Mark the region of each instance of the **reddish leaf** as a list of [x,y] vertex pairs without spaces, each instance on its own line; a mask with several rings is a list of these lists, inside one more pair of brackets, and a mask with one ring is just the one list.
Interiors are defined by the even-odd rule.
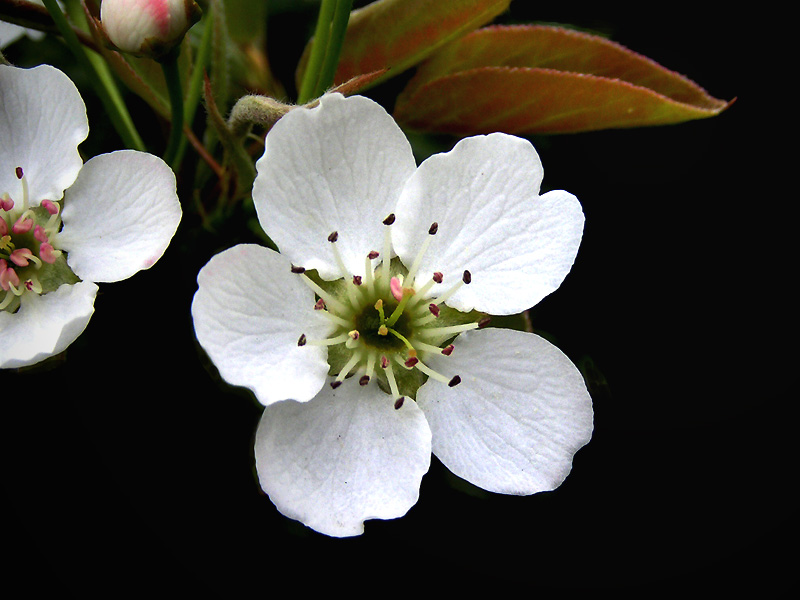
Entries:
[[716,115],[730,104],[712,97],[696,84],[648,59],[604,38],[561,28],[544,26],[496,26],[475,31],[441,49],[422,65],[397,100],[394,117],[410,129],[461,134],[471,134],[498,131],[520,134],[575,132],[602,129],[669,124]]
[[[350,18],[336,73],[334,84],[341,84],[360,75],[385,70],[382,79],[394,76],[419,62],[445,44],[469,32],[490,22],[498,15],[507,9],[511,0],[379,0],[352,12]],[[306,48],[297,73],[297,80],[300,81],[313,39]]]

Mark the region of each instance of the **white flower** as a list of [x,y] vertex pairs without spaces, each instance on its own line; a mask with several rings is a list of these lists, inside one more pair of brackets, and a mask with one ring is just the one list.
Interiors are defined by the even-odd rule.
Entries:
[[449,152],[428,158],[417,168],[407,138],[382,108],[367,98],[330,94],[314,109],[295,108],[269,132],[252,194],[260,223],[281,253],[255,245],[239,245],[214,256],[200,272],[192,309],[198,339],[228,383],[249,387],[266,407],[256,435],[256,462],[261,485],[282,513],[332,537],[361,534],[364,519],[401,517],[417,500],[421,478],[429,467],[431,450],[452,472],[489,491],[527,495],[559,486],[570,470],[572,455],[591,438],[593,416],[590,398],[578,370],[557,348],[535,335],[512,330],[484,328],[486,314],[505,315],[522,312],[557,288],[572,266],[582,236],[583,216],[577,198],[561,190],[538,195],[543,172],[537,153],[528,141],[501,133],[464,139]]
[[101,23],[110,41],[119,49],[126,52],[151,56],[158,56],[182,40],[186,32],[200,18],[200,9],[194,0],[103,0],[101,7]]
[[125,150],[97,156],[83,163],[76,147],[89,135],[86,110],[77,88],[61,71],[46,65],[26,70],[0,64],[0,260],[0,368],[28,366],[62,351],[83,332],[93,312],[98,282],[119,281],[153,265],[161,257],[176,230],[181,217],[174,174],[162,160],[149,154]]

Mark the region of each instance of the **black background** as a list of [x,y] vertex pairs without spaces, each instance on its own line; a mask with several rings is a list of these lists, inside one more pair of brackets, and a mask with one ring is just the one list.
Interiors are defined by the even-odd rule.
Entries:
[[[605,32],[613,39],[695,80],[716,97],[738,102],[717,118],[666,127],[535,138],[545,169],[544,189],[566,189],[579,197],[586,213],[585,235],[576,264],[562,287],[531,311],[532,322],[585,370],[594,400],[594,439],[576,455],[571,475],[557,491],[525,498],[484,493],[455,479],[435,459],[422,484],[420,500],[401,520],[368,522],[362,537],[340,540],[325,537],[281,516],[260,489],[253,471],[252,439],[261,409],[249,395],[221,384],[195,344],[189,310],[198,269],[216,252],[239,240],[195,235],[192,217],[186,218],[166,255],[155,267],[124,282],[102,285],[88,329],[64,356],[26,372],[1,374],[3,463],[5,586],[18,581],[31,593],[54,590],[66,595],[120,597],[127,592],[227,597],[274,592],[276,583],[370,595],[406,585],[419,592],[438,584],[454,590],[486,581],[502,592],[622,588],[649,595],[657,591],[752,592],[774,597],[790,578],[785,543],[793,544],[789,529],[786,415],[796,399],[778,391],[780,349],[775,344],[777,308],[763,308],[774,294],[773,252],[762,236],[777,208],[759,190],[757,161],[769,146],[754,140],[755,88],[738,16],[679,2],[665,14],[613,6],[565,10],[517,0],[504,18],[569,23]],[[289,16],[281,16],[271,27],[271,53],[278,75],[289,73],[300,49],[291,36],[304,33]],[[391,96],[392,88],[371,92],[378,100]]]

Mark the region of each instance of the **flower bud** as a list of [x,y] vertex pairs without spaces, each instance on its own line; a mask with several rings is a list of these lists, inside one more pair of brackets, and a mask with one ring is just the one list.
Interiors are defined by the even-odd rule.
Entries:
[[190,27],[199,20],[201,12],[195,0],[103,0],[100,15],[103,28],[111,43],[119,50],[141,56],[156,58],[162,56],[181,41]]

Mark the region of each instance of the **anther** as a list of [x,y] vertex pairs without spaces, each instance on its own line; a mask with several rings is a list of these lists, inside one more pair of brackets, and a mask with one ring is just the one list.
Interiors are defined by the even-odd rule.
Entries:
[[357,330],[353,330],[349,332],[348,331],[348,336],[354,341],[359,339],[360,335],[359,331]]
[[300,338],[298,340],[297,345],[300,346],[304,346],[306,343],[307,339],[305,334],[301,334]]
[[360,286],[362,283],[362,277],[357,275],[354,275],[353,278],[353,284],[357,286]]
[[461,380],[460,376],[457,375],[452,378],[448,384],[449,387],[454,387],[459,384]]
[[394,213],[392,213],[386,217],[383,221],[383,224],[388,226],[393,224],[394,223],[396,218]]
[[50,215],[54,215],[58,214],[59,210],[58,204],[57,204],[50,200],[45,199],[41,201],[41,205],[45,208]]
[[466,269],[463,273],[462,280],[465,284],[467,284],[471,283],[471,273],[467,270]]
[[419,361],[420,360],[416,357],[411,357],[403,363],[408,368],[413,368]]
[[429,306],[429,309],[431,313],[434,317],[438,317],[440,313],[440,311],[439,307],[435,304],[431,303]]
[[327,240],[332,243],[335,243],[338,239],[338,233],[339,232],[335,231],[328,236]]
[[339,387],[342,383],[343,382],[339,380],[335,380],[330,383],[331,388],[335,389]]
[[389,362],[387,357],[384,355],[382,355],[380,360],[380,364],[381,368],[385,369],[389,366]]
[[379,254],[380,256],[379,252],[375,251],[370,251],[367,256],[367,258],[371,260],[374,259],[378,258]]
[[305,272],[305,268],[300,266],[291,265],[291,272],[295,274],[301,274]]
[[445,355],[446,356],[450,356],[452,353],[454,349],[454,345],[450,344],[441,350],[441,354]]
[[359,380],[359,384],[362,386],[366,386],[369,382],[371,378],[367,375],[363,375]]
[[315,310],[324,310],[326,307],[325,302],[323,298],[319,298],[315,304],[314,307]]
[[16,167],[15,172],[17,178],[21,180],[22,179],[24,175],[22,167]]
[[435,235],[438,231],[438,222],[433,222],[428,231],[429,235]]
[[403,406],[405,399],[404,395],[395,400],[394,407],[397,411],[399,409]]
[[435,283],[440,284],[442,283],[443,279],[443,274],[440,272],[434,272],[432,278]]
[[57,259],[58,257],[62,255],[62,251],[54,249],[50,243],[40,243],[39,254],[41,259],[49,264],[53,264]]
[[487,326],[491,321],[491,317],[487,316],[478,321],[478,328],[481,329]]

